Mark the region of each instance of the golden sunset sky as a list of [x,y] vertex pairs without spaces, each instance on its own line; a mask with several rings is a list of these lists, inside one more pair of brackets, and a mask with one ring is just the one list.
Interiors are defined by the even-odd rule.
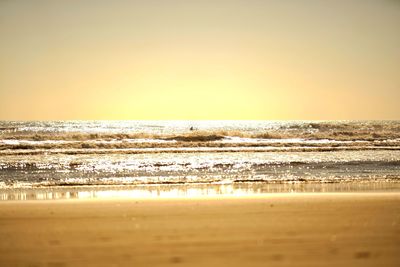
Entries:
[[54,0],[0,0],[0,120],[124,119],[341,119],[400,119],[400,2],[393,0],[291,0],[264,1],[260,0],[149,0],[136,1]]

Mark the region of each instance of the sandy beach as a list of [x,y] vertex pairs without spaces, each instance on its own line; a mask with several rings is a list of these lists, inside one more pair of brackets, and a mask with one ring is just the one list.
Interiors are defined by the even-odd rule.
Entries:
[[242,197],[216,197],[193,198],[74,200],[32,201],[5,201],[0,203],[0,266],[164,266],[171,265],[196,266],[400,266],[400,193],[302,193],[297,194],[276,194]]

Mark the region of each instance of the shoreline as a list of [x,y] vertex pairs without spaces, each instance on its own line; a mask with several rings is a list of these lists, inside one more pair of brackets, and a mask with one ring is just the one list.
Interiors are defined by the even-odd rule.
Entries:
[[204,183],[170,184],[136,185],[83,186],[55,186],[31,188],[12,188],[0,189],[0,202],[5,201],[49,200],[76,199],[102,199],[113,198],[120,199],[127,198],[131,199],[140,198],[187,198],[218,197],[231,196],[233,197],[267,195],[286,193],[353,193],[384,192],[400,192],[400,182],[379,181],[363,181],[328,183],[298,182],[292,183],[280,183],[250,182],[234,183],[230,182],[224,183]]
[[263,194],[248,196],[217,196],[186,198],[124,198],[32,201],[0,201],[0,266],[164,266],[176,265],[193,266],[217,265],[222,266],[314,266],[398,266],[400,262],[400,192],[360,192],[355,193],[291,193]]

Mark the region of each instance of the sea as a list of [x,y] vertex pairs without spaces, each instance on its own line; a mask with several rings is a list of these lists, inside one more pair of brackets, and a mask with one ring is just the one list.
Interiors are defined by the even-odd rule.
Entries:
[[329,191],[398,191],[400,187],[400,121],[0,121],[0,200],[58,199],[111,197],[115,196],[132,197],[143,197],[221,195],[245,195],[251,193]]

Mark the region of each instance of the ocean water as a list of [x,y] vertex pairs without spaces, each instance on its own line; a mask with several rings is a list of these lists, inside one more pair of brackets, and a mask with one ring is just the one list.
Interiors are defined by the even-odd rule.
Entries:
[[266,184],[373,182],[400,182],[400,121],[39,121],[19,122],[3,121],[0,125],[0,188],[2,192],[13,189],[37,189],[61,187],[138,186],[163,186],[173,184],[187,185],[218,184],[227,184],[236,185],[247,182]]

